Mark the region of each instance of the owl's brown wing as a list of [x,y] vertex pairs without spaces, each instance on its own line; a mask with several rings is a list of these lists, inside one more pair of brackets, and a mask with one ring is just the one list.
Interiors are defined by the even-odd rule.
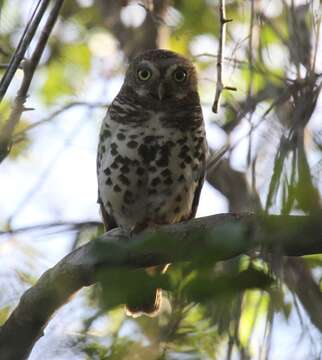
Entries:
[[201,191],[204,182],[205,176],[205,172],[204,170],[200,177],[198,183],[194,196],[193,200],[190,214],[186,218],[185,220],[189,220],[194,218],[196,214],[199,202]]
[[195,217],[197,210],[199,202],[202,187],[205,179],[207,158],[209,156],[208,152],[209,152],[207,143],[205,139],[204,138],[204,142],[202,146],[202,150],[203,158],[201,164],[201,168],[198,175],[197,179],[198,183],[195,191],[193,200],[190,214],[187,216],[185,220],[189,220]]
[[[107,148],[106,149],[110,147],[110,138],[105,135],[104,135],[107,129],[105,122],[110,120],[108,120],[110,116],[110,114],[109,109],[108,109],[102,123],[100,132],[99,137],[99,141],[98,145],[96,162],[97,170],[97,178],[99,178],[99,171],[101,166],[102,156],[104,152],[103,148]],[[100,197],[99,190],[98,192],[98,196],[97,201],[98,205],[99,203],[101,216],[106,230],[110,230],[118,226],[114,218],[109,214],[108,213],[105,208],[102,200]],[[98,187],[100,187],[99,185],[98,183]]]
[[118,226],[115,220],[112,216],[108,214],[100,198],[99,196],[97,201],[100,206],[100,210],[103,221],[105,228],[107,231],[117,227]]

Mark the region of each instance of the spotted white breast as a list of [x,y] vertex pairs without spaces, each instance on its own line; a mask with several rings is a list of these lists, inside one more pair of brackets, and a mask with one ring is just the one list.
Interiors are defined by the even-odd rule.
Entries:
[[205,137],[203,123],[193,132],[190,130],[185,132],[180,129],[163,127],[162,122],[165,113],[149,111],[146,120],[140,124],[124,124],[113,120],[109,111],[106,116],[101,128],[97,162],[99,197],[108,215],[113,217],[118,225],[130,230],[145,225],[175,223],[191,217],[194,198],[203,181],[205,161]]

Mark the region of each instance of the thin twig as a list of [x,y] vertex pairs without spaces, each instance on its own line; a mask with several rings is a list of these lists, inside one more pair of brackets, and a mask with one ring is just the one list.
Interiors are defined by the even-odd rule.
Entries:
[[217,67],[217,78],[215,98],[213,103],[212,110],[214,113],[218,113],[218,110],[221,94],[224,89],[227,90],[235,91],[238,90],[234,87],[228,86],[224,86],[222,79],[222,70],[223,56],[223,52],[225,40],[225,26],[227,22],[231,22],[233,19],[226,19],[225,8],[225,0],[220,0],[219,8],[220,22],[219,46],[218,50]]
[[18,132],[15,133],[12,138],[12,143],[14,144],[24,139],[26,133],[35,128],[51,121],[56,117],[69,110],[72,108],[80,106],[86,107],[90,109],[97,108],[105,108],[109,105],[107,103],[99,102],[74,101],[76,102],[71,102],[54,111],[53,113],[46,117],[27,126],[22,130]]
[[74,221],[76,222],[70,221],[71,222],[66,221],[66,222],[61,221],[34,225],[26,226],[14,229],[11,228],[5,231],[0,231],[0,237],[3,236],[14,235],[23,233],[36,232],[46,232],[50,231],[56,233],[68,231],[73,231],[88,228],[101,226],[99,225],[103,224],[99,221],[91,220],[80,222]]
[[35,49],[30,59],[31,60],[25,60],[22,64],[24,74],[22,83],[14,102],[9,118],[1,132],[0,139],[0,164],[4,159],[9,154],[11,146],[11,140],[13,132],[20,119],[22,112],[30,109],[26,108],[24,105],[28,95],[28,91],[35,71],[43,52],[55,23],[64,0],[57,0],[51,10]]

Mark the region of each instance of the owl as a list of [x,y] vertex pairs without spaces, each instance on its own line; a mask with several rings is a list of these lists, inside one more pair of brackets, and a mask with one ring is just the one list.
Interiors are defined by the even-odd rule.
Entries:
[[[197,75],[193,64],[186,58],[168,50],[157,49],[147,51],[137,56],[129,65],[124,82],[118,94],[112,102],[102,123],[99,139],[97,161],[98,199],[104,224],[108,230],[118,226],[130,232],[137,232],[147,228],[165,224],[172,224],[191,219],[195,216],[204,179],[207,148],[202,112],[197,87]],[[161,289],[154,289],[149,296],[144,296],[140,304],[127,304],[127,313],[133,316],[144,314],[153,315],[158,312],[161,301]]]

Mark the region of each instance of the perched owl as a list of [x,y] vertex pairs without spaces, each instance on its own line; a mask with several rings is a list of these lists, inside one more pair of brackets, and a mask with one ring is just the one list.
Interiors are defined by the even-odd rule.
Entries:
[[[193,218],[196,212],[202,185],[204,180],[207,147],[201,107],[197,90],[197,77],[195,68],[189,60],[173,52],[165,50],[150,50],[136,57],[130,64],[123,84],[118,94],[111,104],[103,121],[100,133],[97,158],[98,198],[104,223],[107,229],[119,226],[131,232],[140,231],[149,226],[154,227],[158,225],[176,223]],[[156,288],[152,295],[142,300],[142,304],[128,305],[128,313],[134,316],[144,313],[149,315],[156,314],[160,306],[162,292]]]

